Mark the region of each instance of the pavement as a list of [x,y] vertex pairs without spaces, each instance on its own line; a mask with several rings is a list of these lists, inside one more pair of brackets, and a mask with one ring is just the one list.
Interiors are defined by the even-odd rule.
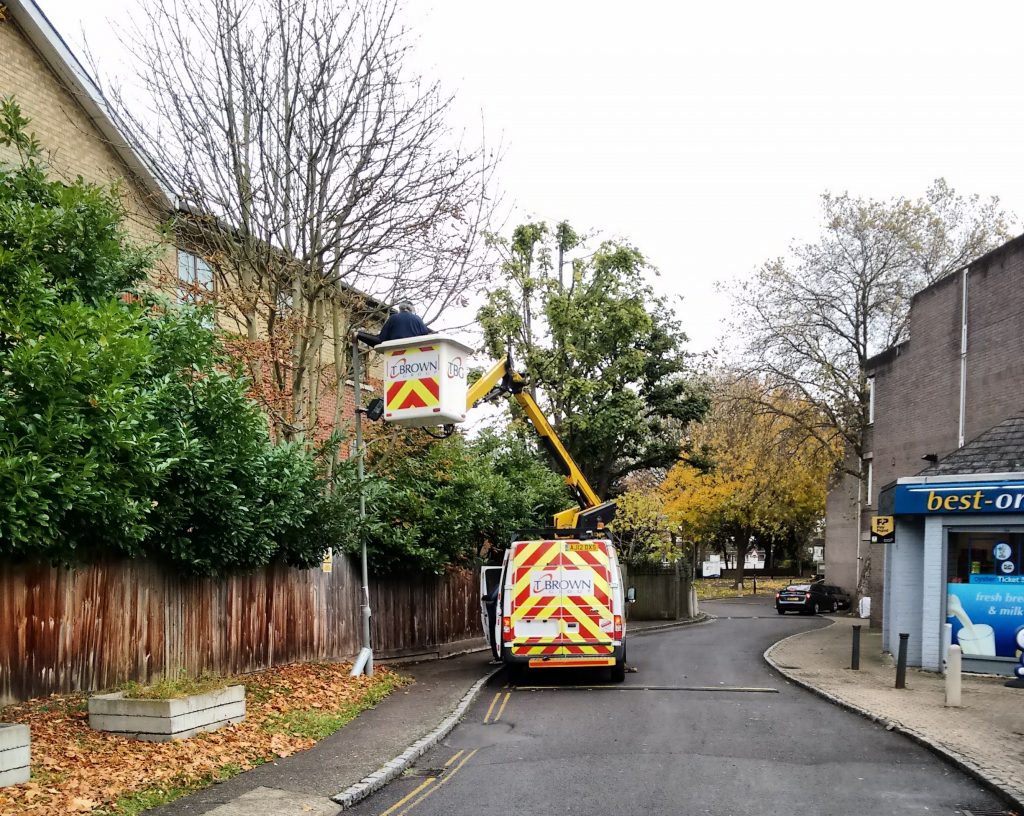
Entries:
[[[715,602],[704,607],[713,613],[690,648],[710,662],[696,675],[690,668],[684,675],[671,663],[682,654],[679,638],[688,627],[669,621],[631,621],[633,635],[647,634],[632,651],[640,659],[642,684],[688,683],[680,689],[697,696],[730,673],[728,654],[704,644],[707,638],[750,639],[775,670],[791,681],[878,723],[876,732],[853,728],[860,754],[834,763],[859,780],[870,766],[923,776],[913,779],[912,788],[924,789],[944,783],[941,771],[884,739],[887,730],[902,732],[962,768],[1012,803],[1024,803],[1024,757],[1020,748],[1024,727],[1024,692],[1001,686],[1005,679],[965,678],[964,707],[953,711],[942,706],[942,678],[908,669],[906,690],[895,691],[893,663],[881,654],[881,636],[862,630],[860,673],[849,670],[851,618],[776,617],[767,596],[735,602]],[[493,707],[505,687],[484,650],[398,667],[416,682],[398,690],[377,706],[311,749],[245,773],[147,813],[172,816],[336,816],[343,808],[334,800],[347,791],[361,791],[342,801],[359,813],[380,807],[379,796],[361,806],[357,801],[397,777],[401,778],[379,795],[386,801],[417,781],[418,765],[429,770],[446,764],[444,752],[475,734],[489,699]],[[821,717],[821,726],[830,732],[851,732],[850,726]],[[464,812],[458,800],[445,804],[442,793],[435,800],[441,812]],[[709,749],[702,745],[697,755],[725,756],[735,748]],[[653,717],[649,730],[677,719],[662,713]],[[760,634],[739,618],[752,617],[762,620]],[[944,800],[968,801],[968,795],[943,791]],[[743,761],[764,762],[765,749],[753,750],[752,758]],[[771,643],[785,633],[824,626]],[[725,730],[741,736],[745,721]],[[798,720],[793,713],[779,714],[782,723]],[[449,733],[465,717],[460,737]],[[769,671],[750,669],[750,679]],[[717,721],[709,731],[716,734],[723,724]],[[905,812],[903,801],[890,812]],[[635,724],[643,706],[628,720]],[[623,746],[623,760],[634,753]],[[735,691],[771,691],[736,687]],[[719,813],[717,806],[699,813]]]
[[475,652],[455,657],[396,667],[415,682],[394,692],[375,708],[362,713],[352,722],[311,749],[261,766],[166,805],[147,811],[153,816],[319,816],[334,816],[342,810],[329,798],[374,773],[408,749],[411,744],[433,732],[458,706],[469,690],[496,667],[488,666],[489,654]]
[[[881,631],[868,631],[865,621],[845,616],[835,616],[828,627],[800,633],[784,639],[767,650],[764,658],[786,677],[828,699],[914,739],[992,787],[1020,811],[1024,812],[1024,689],[1007,688],[1004,683],[1010,678],[963,674],[961,708],[945,708],[945,678],[941,675],[908,667],[905,690],[895,690],[895,669],[892,657],[882,652]],[[860,671],[851,670],[852,624],[862,624]]]
[[503,672],[492,678],[455,729],[400,777],[351,809],[351,816],[478,816],[495,808],[525,816],[616,814],[623,816],[778,816],[779,812],[839,816],[893,816],[951,814],[1006,814],[998,798],[969,776],[902,735],[826,701],[782,677],[761,658],[766,649],[789,634],[829,625],[823,617],[777,616],[768,598],[704,604],[714,620],[630,639],[630,663],[638,669],[616,685],[602,671],[533,671],[518,685],[508,685]]
[[[372,778],[419,741],[431,741],[428,747],[451,731],[441,727],[447,719],[461,717],[465,697],[496,669],[485,647],[469,649],[463,654],[439,660],[389,665],[413,679],[413,683],[394,692],[383,702],[310,750],[267,764],[148,812],[153,816],[337,816],[343,809],[331,798],[358,787],[375,788],[384,784],[382,778]],[[690,621],[644,621],[629,623],[631,633],[654,632],[703,622],[706,616]],[[388,781],[412,763],[408,760],[388,774]],[[365,789],[358,796],[373,792]]]

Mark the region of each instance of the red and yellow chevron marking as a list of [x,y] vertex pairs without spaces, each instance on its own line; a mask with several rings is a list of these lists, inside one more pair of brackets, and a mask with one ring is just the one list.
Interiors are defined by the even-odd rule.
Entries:
[[[385,404],[388,412],[412,408],[432,408],[439,405],[440,382],[439,375],[393,381],[387,390]],[[391,358],[412,354],[435,351],[436,347],[432,345],[420,347],[409,347],[402,349],[397,349],[390,352]]]
[[[513,558],[513,585],[511,617],[513,623],[525,619],[559,620],[558,634],[551,637],[516,638],[511,651],[516,656],[545,657],[554,654],[565,656],[588,656],[613,654],[612,633],[601,629],[601,621],[610,622],[613,618],[611,607],[610,558],[603,541],[593,549],[571,549],[565,541],[528,542],[518,547]],[[531,594],[529,584],[531,571],[548,569],[553,570],[561,568],[587,569],[593,577],[594,594],[587,596],[566,595],[536,596]],[[568,627],[571,623],[577,624],[573,630]]]
[[512,646],[512,654],[518,656],[542,656],[559,654],[558,653],[561,648],[558,644],[546,644],[548,645],[530,646]]
[[529,613],[531,618],[553,618],[560,607],[559,597],[546,598],[531,595],[529,589],[529,575],[532,570],[560,566],[562,542],[550,541],[528,542],[517,549],[514,556],[512,623],[521,620]]
[[611,644],[605,645],[567,645],[563,647],[565,653],[571,655],[608,655],[613,654],[614,648]]
[[434,407],[439,404],[440,385],[438,377],[428,377],[424,378],[393,382],[387,390],[386,399],[386,411],[392,411],[411,408]]

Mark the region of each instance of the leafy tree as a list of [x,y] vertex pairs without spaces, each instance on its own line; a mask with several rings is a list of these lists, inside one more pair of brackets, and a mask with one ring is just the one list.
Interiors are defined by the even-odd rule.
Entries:
[[666,508],[665,496],[661,490],[637,486],[628,489],[617,497],[615,518],[611,526],[616,538],[620,557],[627,563],[649,560],[671,559],[679,555],[673,545]]
[[[684,346],[686,339],[666,300],[656,295],[643,278],[650,265],[638,249],[622,242],[604,241],[590,254],[566,263],[566,253],[582,246],[582,239],[564,221],[551,233],[543,223],[517,226],[510,242],[501,242],[507,257],[501,268],[506,282],[491,291],[479,314],[489,352],[496,357],[506,354],[511,343],[562,440],[600,495],[607,495],[616,481],[633,471],[670,465],[677,457],[687,423],[703,416],[707,401],[694,381]],[[554,252],[558,258],[557,278],[553,265]]]
[[750,393],[763,394],[763,385],[750,380],[728,383],[716,393],[710,415],[693,430],[693,444],[709,456],[713,466],[705,472],[684,460],[669,472],[662,487],[668,516],[686,538],[713,542],[720,550],[735,549],[737,566],[737,586],[743,586],[743,562],[753,543],[768,543],[782,539],[804,541],[823,518],[828,481],[838,453],[835,447],[824,447],[802,427],[813,419],[803,416],[817,410],[805,401],[779,391],[771,395],[773,410],[764,409],[748,397]]
[[494,548],[505,547],[518,529],[548,525],[551,514],[565,508],[568,494],[562,479],[541,461],[536,451],[515,435],[486,433],[471,442],[459,434],[422,448],[405,436],[387,452],[371,458],[372,475],[367,483],[370,517],[367,530],[368,550],[375,571],[428,569],[438,571],[452,565],[464,565]]
[[279,556],[304,565],[319,558],[322,540],[304,544],[300,531],[310,522],[324,487],[312,457],[293,447],[271,445],[265,419],[246,397],[247,381],[234,374],[202,311],[163,303],[141,292],[127,292],[147,274],[149,256],[126,242],[118,193],[79,180],[69,185],[47,179],[36,142],[24,132],[27,124],[12,99],[0,104],[0,142],[22,155],[19,167],[0,167],[0,554],[23,558],[41,557],[66,563],[117,555],[157,557],[190,572],[207,573],[262,565]]

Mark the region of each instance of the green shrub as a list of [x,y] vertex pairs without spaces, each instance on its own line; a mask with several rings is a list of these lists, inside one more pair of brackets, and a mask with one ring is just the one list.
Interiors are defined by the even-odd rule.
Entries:
[[152,256],[130,245],[122,228],[123,214],[117,192],[76,180],[71,185],[49,180],[16,103],[0,102],[0,143],[17,149],[23,158],[17,167],[0,167],[0,553],[19,558],[44,558],[64,564],[117,555],[155,557],[192,573],[208,574],[263,565],[278,557],[305,566],[320,560],[324,539],[303,534],[325,486],[312,455],[298,447],[272,444],[264,417],[246,395],[247,382],[236,374],[202,310],[168,303],[132,288],[144,280]]

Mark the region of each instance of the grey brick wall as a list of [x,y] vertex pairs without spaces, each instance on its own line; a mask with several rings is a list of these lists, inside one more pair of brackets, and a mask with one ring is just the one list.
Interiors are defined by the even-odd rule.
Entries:
[[[872,505],[863,514],[862,532],[867,530],[881,488],[902,476],[915,475],[930,464],[921,457],[932,453],[941,458],[958,448],[961,318],[963,283],[962,271],[937,282],[916,295],[911,306],[908,341],[876,357],[873,363],[875,398],[875,421],[869,439],[874,471]],[[965,442],[1024,409],[1024,292],[1024,235],[970,264],[968,276],[968,322]],[[849,562],[850,554],[838,554],[837,548],[856,552],[856,538],[845,531],[850,515],[840,498],[850,495],[850,486],[839,486],[839,495],[828,497],[827,529],[837,528],[841,534],[829,538],[828,561]],[[872,626],[881,625],[887,594],[883,594],[885,556],[881,545],[866,548],[872,565],[867,589],[872,598]]]
[[827,522],[825,532],[825,574],[828,582],[839,586],[854,596],[856,592],[857,574],[857,538],[858,482],[856,478],[844,474],[827,496],[826,512]]

